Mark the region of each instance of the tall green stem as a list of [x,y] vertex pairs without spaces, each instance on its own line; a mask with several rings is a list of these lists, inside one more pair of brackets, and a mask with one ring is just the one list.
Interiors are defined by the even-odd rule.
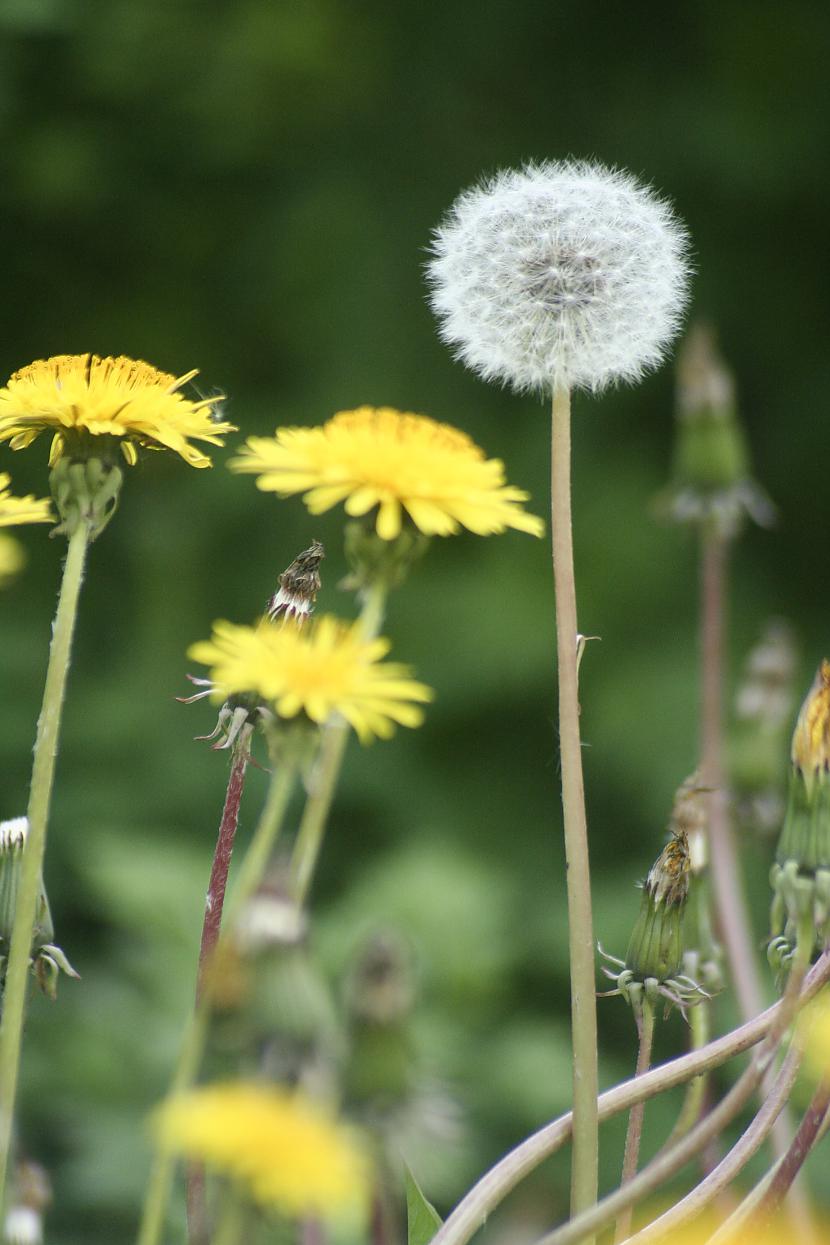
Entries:
[[89,524],[81,520],[70,537],[53,629],[42,707],[38,723],[28,809],[29,834],[24,852],[11,940],[0,1030],[0,1208],[4,1204],[6,1179],[12,1135],[30,954],[44,855],[63,704],[79,597],[89,541]]
[[[296,761],[289,755],[278,765],[272,778],[265,804],[228,909],[227,927],[231,927],[234,917],[259,884],[280,831],[296,777]],[[154,1160],[149,1177],[136,1245],[159,1245],[172,1186],[175,1164],[173,1156],[165,1151],[159,1151]],[[198,1073],[208,1027],[210,990],[203,992],[199,1002],[190,1013],[184,1032],[177,1062],[168,1092],[171,1097],[186,1090],[194,1081]]]
[[[644,1116],[645,1102],[634,1104],[630,1111],[625,1146],[623,1165],[620,1184],[624,1186],[634,1177],[637,1171]],[[637,1019],[639,1038],[638,1055],[634,1077],[642,1076],[650,1067],[655,1021],[655,1010],[653,1004],[647,1001],[643,1005],[642,1013]],[[621,1213],[617,1220],[614,1239],[615,1243],[625,1241],[630,1234],[634,1206],[630,1206]]]
[[577,620],[572,538],[570,394],[566,388],[556,388],[553,395],[551,488],[553,564],[555,589],[559,701],[559,733],[569,927],[573,1069],[573,1151],[571,1181],[571,1212],[575,1215],[596,1204],[598,1182],[598,1127],[597,1114],[598,1072],[595,963],[586,814],[585,809],[579,717],[577,660]]
[[[340,719],[328,724],[324,729],[321,751],[309,784],[309,792],[301,820],[296,843],[290,866],[290,888],[292,896],[300,908],[306,901],[322,846],[327,821],[340,773],[348,739],[349,726]],[[383,620],[387,591],[383,582],[378,581],[366,591],[359,622],[364,640],[374,639],[378,634]]]

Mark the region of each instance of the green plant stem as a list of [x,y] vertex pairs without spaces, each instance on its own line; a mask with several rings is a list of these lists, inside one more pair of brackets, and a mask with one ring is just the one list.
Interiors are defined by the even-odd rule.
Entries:
[[[320,753],[309,781],[309,789],[290,866],[289,886],[291,894],[298,906],[302,907],[306,902],[319,858],[328,818],[343,762],[350,728],[345,721],[338,719],[327,724],[324,729]],[[380,580],[366,591],[359,622],[363,639],[370,640],[376,638],[382,625],[387,593],[385,585]]]
[[23,858],[11,939],[0,1027],[0,1202],[0,1212],[5,1204],[5,1189],[13,1126],[30,955],[45,848],[63,705],[78,603],[90,537],[89,523],[80,521],[69,539],[53,630],[42,706],[38,723],[28,807],[29,832]]
[[[257,890],[282,825],[296,778],[297,767],[295,758],[288,754],[275,769],[261,816],[243,864],[236,888],[228,905],[228,928],[246,900]],[[175,1160],[172,1154],[163,1150],[158,1152],[151,1167],[136,1245],[159,1245],[173,1182]],[[206,991],[191,1012],[185,1027],[177,1062],[167,1096],[172,1097],[187,1090],[195,1081],[202,1058],[209,1020],[209,991]]]
[[698,1153],[739,1113],[758,1089],[772,1063],[785,1031],[798,1009],[802,987],[812,945],[812,928],[800,932],[796,952],[779,1011],[775,1015],[762,1045],[736,1083],[716,1106],[692,1129],[672,1147],[663,1151],[624,1187],[618,1189],[600,1201],[597,1205],[541,1238],[536,1245],[574,1245],[602,1228],[627,1207],[656,1191]]
[[577,1214],[596,1204],[598,1181],[598,1065],[595,960],[586,813],[585,809],[579,715],[577,655],[577,619],[572,540],[570,392],[558,386],[553,393],[552,412],[551,510],[556,616],[562,801],[567,880],[571,990],[571,1024],[573,1071],[573,1151],[571,1173],[571,1212]]
[[[705,1076],[701,1075],[690,1081],[687,1087],[682,1107],[666,1145],[671,1145],[693,1127],[700,1117],[703,1108],[707,1081]],[[691,1050],[696,1051],[702,1049],[710,1041],[711,1023],[710,1003],[704,1000],[690,1009]]]
[[682,1199],[631,1239],[639,1245],[652,1245],[656,1241],[668,1239],[670,1234],[695,1218],[717,1197],[724,1191],[761,1147],[788,1099],[795,1081],[802,1054],[800,1043],[793,1043],[768,1095],[764,1098],[762,1106],[739,1140],[706,1177]]
[[212,1245],[237,1245],[244,1240],[243,1235],[248,1219],[248,1208],[234,1189],[228,1188],[225,1193],[221,1211],[213,1237]]
[[[624,1186],[635,1176],[638,1165],[645,1106],[643,1101],[632,1106],[629,1116],[620,1186]],[[650,1065],[655,1022],[655,1007],[647,1000],[643,1005],[642,1014],[637,1017],[639,1041],[635,1077],[642,1076],[648,1069]],[[624,1241],[630,1234],[633,1211],[633,1205],[622,1212],[617,1220],[614,1238],[615,1244]]]
[[[436,1234],[431,1245],[465,1245],[510,1192],[545,1159],[556,1152],[571,1137],[573,1113],[568,1112],[525,1139],[482,1176],[456,1207]],[[605,1092],[598,1100],[598,1118],[602,1122],[633,1106],[716,1068],[732,1057],[747,1051],[767,1037],[775,1027],[788,1023],[784,1000],[780,1000],[759,1016],[704,1047],[672,1060]],[[830,952],[825,952],[808,975],[797,1002],[799,1008],[809,1002],[830,979]]]
[[[701,772],[703,784],[713,789],[710,797],[709,842],[711,853],[711,873],[718,923],[724,942],[742,1020],[748,1020],[762,1010],[764,999],[749,915],[729,812],[724,765],[723,715],[724,659],[726,624],[729,541],[712,528],[703,530],[701,544]],[[793,1131],[785,1112],[776,1119],[772,1134],[772,1148],[777,1159],[787,1151]],[[807,1212],[804,1202],[793,1210],[802,1217]]]

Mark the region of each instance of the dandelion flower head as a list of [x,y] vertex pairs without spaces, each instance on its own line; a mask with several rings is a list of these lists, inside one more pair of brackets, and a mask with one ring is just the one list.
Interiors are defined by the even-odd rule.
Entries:
[[212,698],[218,703],[235,694],[253,693],[272,708],[279,717],[292,720],[302,713],[318,726],[338,714],[354,728],[363,743],[393,735],[395,724],[417,728],[424,718],[420,705],[433,699],[431,689],[413,680],[408,666],[382,661],[391,646],[386,639],[365,640],[357,624],[347,625],[329,615],[301,628],[292,623],[272,623],[264,621],[255,627],[235,625],[224,621],[215,622],[212,639],[194,644],[187,653],[191,659],[211,667]]
[[12,449],[27,448],[42,431],[52,431],[51,464],[68,451],[89,450],[93,438],[116,438],[126,461],[133,466],[137,459],[136,447],[172,450],[193,467],[209,467],[212,461],[190,442],[189,438],[222,446],[222,436],[235,427],[215,417],[217,397],[193,401],[184,396],[180,389],[197,374],[194,370],[176,378],[146,363],[126,357],[102,357],[92,354],[55,356],[35,362],[14,373],[0,393],[0,441],[9,441]]
[[171,1099],[159,1109],[154,1120],[156,1137],[162,1149],[196,1160],[237,1181],[258,1204],[271,1208],[294,1220],[312,1214],[328,1220],[361,1216],[365,1209],[368,1186],[367,1162],[354,1134],[298,1094],[251,1083],[223,1083],[197,1089]]
[[50,522],[54,519],[50,499],[37,499],[33,496],[15,497],[10,492],[11,479],[7,473],[0,472],[0,526],[9,526],[35,522]]
[[634,381],[659,363],[678,329],[686,300],[689,270],[687,233],[666,203],[627,173],[590,162],[567,161],[530,164],[520,170],[506,170],[460,195],[434,236],[428,273],[432,303],[442,338],[455,350],[456,356],[484,379],[506,383],[518,391],[550,390],[558,385],[599,391],[616,380]]
[[365,406],[339,413],[322,426],[278,428],[273,438],[250,437],[240,456],[230,461],[232,470],[258,474],[257,487],[285,496],[301,493],[310,513],[319,514],[344,501],[347,514],[359,517],[377,509],[376,530],[381,539],[394,540],[399,536],[406,515],[424,535],[451,535],[463,527],[483,536],[513,528],[539,536],[543,533],[542,521],[521,509],[529,494],[506,484],[502,462],[485,458],[484,453],[464,432],[421,415]]

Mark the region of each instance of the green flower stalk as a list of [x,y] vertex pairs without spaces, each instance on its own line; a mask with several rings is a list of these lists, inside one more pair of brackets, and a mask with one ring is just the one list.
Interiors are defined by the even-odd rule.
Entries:
[[771,876],[774,894],[771,915],[770,961],[779,974],[786,971],[800,940],[809,940],[809,950],[823,949],[830,938],[830,661],[824,659],[798,716],[791,747],[791,769],[788,804]]
[[2,1210],[16,1096],[29,962],[38,909],[52,791],[74,627],[89,543],[102,532],[115,510],[122,478],[119,456],[130,465],[136,464],[139,448],[174,451],[194,468],[210,467],[210,459],[191,444],[190,437],[219,446],[231,425],[213,419],[215,399],[191,402],[179,390],[196,372],[176,378],[140,361],[87,354],[38,360],[14,374],[0,391],[0,442],[8,441],[13,450],[24,450],[43,432],[52,432],[50,459],[52,491],[60,520],[57,530],[68,537],[68,548],[52,635],[42,707],[38,723],[28,809],[29,836],[24,854],[8,958],[3,1016],[0,1029],[0,1206]]

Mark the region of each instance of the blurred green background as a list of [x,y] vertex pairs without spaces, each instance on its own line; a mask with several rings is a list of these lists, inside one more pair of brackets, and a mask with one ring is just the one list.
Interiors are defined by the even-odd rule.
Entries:
[[[431,230],[458,192],[484,173],[534,157],[593,156],[641,174],[673,199],[692,232],[697,270],[693,311],[713,319],[736,375],[758,475],[781,509],[778,529],[745,536],[735,561],[730,648],[734,671],[770,614],[792,618],[802,642],[804,680],[827,647],[828,304],[825,253],[828,202],[827,9],[808,1],[618,5],[530,0],[424,4],[185,0],[1,0],[2,284],[0,351],[4,373],[54,352],[130,353],[177,374],[198,365],[203,393],[226,392],[228,416],[241,428],[205,473],[159,454],[130,472],[118,517],[93,549],[70,685],[46,873],[60,941],[84,978],[30,1009],[23,1080],[23,1140],[56,1184],[48,1239],[57,1245],[130,1240],[148,1160],[145,1115],[162,1094],[191,992],[201,909],[226,775],[226,757],[191,741],[213,725],[210,706],[183,707],[187,647],[219,617],[250,621],[273,589],[277,573],[315,536],[328,546],[320,606],[347,613],[339,512],[311,521],[299,500],[278,502],[223,466],[240,438],[368,402],[421,411],[466,429],[546,511],[548,415],[542,403],[482,385],[439,344],[425,299],[424,263]],[[442,1210],[504,1149],[569,1104],[566,921],[554,716],[552,598],[547,543],[515,533],[435,541],[425,562],[393,599],[387,627],[396,653],[438,691],[424,728],[365,750],[353,743],[314,896],[316,946],[333,984],[367,932],[392,922],[413,942],[420,974],[417,1046],[425,1073],[458,1103],[457,1139],[427,1147],[419,1179]],[[696,556],[692,537],[655,523],[649,508],[668,474],[674,385],[668,365],[639,387],[575,402],[575,510],[581,629],[603,636],[583,663],[582,710],[598,938],[621,955],[639,902],[635,887],[661,846],[673,790],[697,762]],[[41,529],[26,530],[30,567],[0,601],[0,818],[23,811],[62,547]],[[561,1156],[494,1218],[482,1239],[519,1245],[565,1210],[568,1158]],[[600,1003],[604,1085],[634,1065],[633,1024],[617,998]],[[19,491],[46,492],[46,438],[24,454],[0,453]],[[743,842],[761,939],[770,843]],[[603,1182],[619,1172],[622,1122],[603,1131]],[[264,791],[264,775],[251,772],[239,835],[249,833]],[[677,1104],[650,1107],[645,1148],[660,1144]],[[676,1015],[660,1030],[658,1054],[680,1051],[687,1037]]]

